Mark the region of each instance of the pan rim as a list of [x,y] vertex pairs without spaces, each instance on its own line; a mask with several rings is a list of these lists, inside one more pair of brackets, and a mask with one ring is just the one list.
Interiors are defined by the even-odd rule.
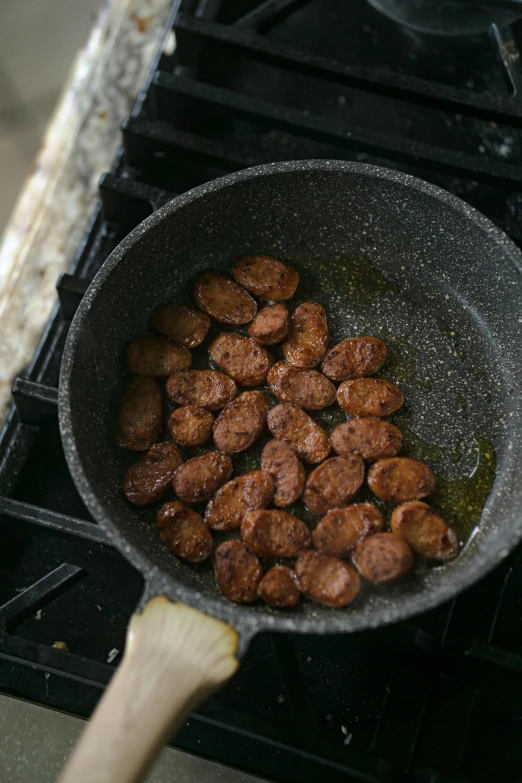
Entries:
[[[168,216],[206,195],[253,178],[305,171],[323,171],[354,173],[401,184],[437,199],[462,214],[479,228],[487,232],[501,247],[504,256],[522,275],[522,253],[512,240],[486,216],[453,194],[420,178],[384,167],[353,161],[310,159],[270,163],[245,169],[208,182],[176,197],[149,216],[121,241],[102,265],[82,299],[70,326],[63,354],[59,382],[58,409],[60,430],[68,468],[81,497],[89,511],[106,532],[111,543],[145,577],[145,593],[148,597],[163,592],[227,622],[238,629],[246,642],[254,634],[261,631],[288,631],[305,633],[353,632],[401,621],[429,610],[453,598],[491,571],[512,551],[522,536],[522,515],[499,546],[477,561],[478,554],[450,577],[418,595],[406,595],[384,613],[359,613],[349,607],[343,612],[333,608],[325,615],[326,607],[320,607],[322,616],[295,619],[290,613],[277,613],[265,606],[252,613],[252,606],[244,606],[220,601],[180,582],[173,576],[163,571],[151,557],[122,535],[118,525],[108,518],[83,468],[82,459],[75,446],[69,397],[74,356],[85,318],[98,292],[113,270],[139,240]],[[448,564],[444,570],[449,574],[454,564]],[[336,621],[330,625],[329,619],[335,617]]]

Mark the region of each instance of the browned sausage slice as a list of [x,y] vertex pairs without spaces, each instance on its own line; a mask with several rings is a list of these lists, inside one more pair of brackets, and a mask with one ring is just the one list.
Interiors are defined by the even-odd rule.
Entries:
[[289,323],[289,313],[285,305],[281,304],[267,305],[259,311],[252,322],[248,325],[248,331],[251,338],[261,345],[273,345],[282,342],[286,337],[288,333]]
[[132,341],[128,346],[126,353],[126,363],[129,370],[138,375],[145,375],[157,378],[165,378],[175,371],[189,369],[192,360],[190,351],[182,345],[177,345],[170,340],[162,336],[143,336]]
[[210,410],[218,410],[222,408],[235,397],[237,389],[233,380],[223,373],[210,370],[189,370],[189,371],[173,373],[167,380],[166,390],[170,398],[179,405],[197,405]]
[[313,302],[305,302],[295,309],[291,317],[288,338],[283,344],[283,353],[287,362],[297,367],[305,369],[311,369],[321,362],[328,350],[328,330],[325,311],[320,304]]
[[269,412],[267,418],[267,424],[274,438],[285,441],[293,448],[300,459],[307,463],[315,463],[322,462],[328,455],[330,448],[326,432],[305,412],[293,404],[281,404],[273,407]]
[[313,540],[316,548],[321,552],[342,557],[347,555],[366,537],[381,531],[384,523],[382,515],[378,508],[372,503],[356,503],[345,507],[329,511],[322,519],[313,532]]
[[264,508],[271,502],[275,490],[273,481],[269,474],[262,471],[255,471],[231,480],[219,489],[207,506],[205,513],[205,519],[210,528],[216,530],[227,531],[239,527],[245,514],[250,511]]
[[258,589],[259,595],[264,602],[275,608],[292,608],[299,602],[300,594],[295,577],[291,569],[285,566],[277,565],[267,571],[260,583]]
[[190,348],[198,347],[204,340],[210,327],[211,319],[204,313],[175,303],[160,305],[154,312],[153,323],[157,332],[173,341]]
[[368,485],[375,495],[381,499],[398,504],[413,500],[419,500],[430,494],[435,489],[436,479],[429,467],[415,459],[403,457],[396,457],[378,461],[371,466],[368,473]]
[[299,282],[299,275],[296,269],[289,265],[270,256],[261,255],[247,257],[238,262],[234,269],[234,277],[245,289],[255,295],[276,301],[290,299],[294,294]]
[[235,540],[230,540],[220,544],[215,553],[214,570],[217,583],[223,595],[230,600],[239,603],[253,603],[258,597],[258,588],[262,575],[262,569],[256,555],[248,551],[242,542]]
[[193,288],[193,298],[199,308],[220,323],[238,325],[249,323],[254,317],[257,311],[257,304],[247,291],[231,279],[214,272],[205,272],[196,279]]
[[435,560],[444,562],[454,558],[458,553],[459,545],[456,533],[444,518],[434,509],[425,503],[418,501],[413,501],[403,504],[394,510],[391,519],[391,527],[393,532],[403,537],[415,552]]
[[340,455],[351,453],[359,454],[367,462],[372,462],[377,460],[395,456],[402,447],[403,436],[401,431],[395,426],[381,420],[369,418],[351,419],[336,427],[330,434],[330,443],[336,453]]
[[252,445],[261,435],[265,426],[268,409],[268,405],[264,394],[259,391],[248,391],[240,395],[226,406],[219,415],[214,426],[214,441],[217,448],[223,452],[231,454],[243,451]]
[[358,594],[361,584],[359,576],[353,567],[335,557],[309,550],[301,554],[295,563],[295,571],[299,586],[305,596],[317,602],[335,607],[342,607],[351,603]]
[[385,363],[387,356],[387,347],[380,339],[373,337],[359,337],[345,340],[330,349],[323,360],[321,367],[322,372],[330,379],[336,381],[341,381],[352,378],[364,377],[375,374]]
[[393,384],[381,379],[366,378],[344,381],[339,387],[337,393],[337,399],[342,409],[353,416],[366,417],[385,417],[399,409],[405,403],[401,390]]
[[135,451],[144,451],[150,448],[159,437],[162,429],[162,397],[160,385],[154,379],[143,376],[139,376],[132,379],[125,388],[123,399],[117,422],[116,433],[116,442],[118,446]]
[[414,555],[408,543],[402,538],[392,533],[378,533],[365,539],[357,546],[353,558],[354,563],[362,576],[369,581],[376,585],[386,583],[397,579],[406,573],[412,568],[414,561]]
[[261,385],[265,383],[268,371],[274,360],[268,351],[250,339],[231,332],[220,333],[208,348],[209,356],[230,376],[241,385],[249,387]]
[[304,490],[305,480],[305,471],[295,452],[288,444],[281,440],[272,440],[264,447],[261,458],[261,468],[272,476],[276,489],[273,501],[275,505],[281,507],[290,506],[298,500]]
[[292,366],[284,362],[278,362],[269,370],[267,378],[269,387],[272,392],[281,402],[292,403],[307,410],[320,410],[334,403],[336,399],[336,390],[332,383],[319,372],[315,370],[303,370]]
[[233,467],[230,457],[217,451],[210,451],[201,456],[192,458],[180,466],[174,474],[173,483],[174,490],[179,499],[187,503],[193,503],[202,502],[210,499],[217,489],[231,478]]
[[341,457],[334,457],[327,460],[313,471],[308,477],[303,497],[305,505],[311,510],[320,514],[324,514],[331,509],[343,506],[354,498],[364,481],[364,462],[360,456],[352,454]]
[[211,555],[213,547],[213,541],[211,533],[201,516],[188,506],[178,500],[164,505],[157,514],[157,525],[162,539],[168,549],[179,557],[193,563],[201,563]]
[[311,544],[311,537],[307,526],[301,520],[282,510],[251,510],[244,516],[241,525],[241,534],[246,545],[249,549],[259,555],[269,557],[295,557],[302,551],[308,548]]
[[185,447],[194,447],[202,444],[210,438],[213,429],[214,419],[211,413],[201,406],[193,405],[187,405],[174,410],[169,419],[168,425],[172,437],[175,442]]
[[174,471],[178,468],[182,461],[179,451],[174,444],[167,442],[154,444],[148,451],[141,455],[138,461],[126,472],[123,483],[123,491],[127,499],[135,505],[145,505],[156,502],[163,497],[170,487]]

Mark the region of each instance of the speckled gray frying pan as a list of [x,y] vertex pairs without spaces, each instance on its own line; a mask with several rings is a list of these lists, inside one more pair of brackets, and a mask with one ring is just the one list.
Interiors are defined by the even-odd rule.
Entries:
[[[60,426],[69,466],[84,502],[119,550],[144,575],[147,599],[161,594],[198,609],[236,628],[243,650],[254,633],[265,630],[316,633],[349,632],[401,620],[443,602],[485,575],[515,546],[522,534],[521,430],[522,332],[522,253],[491,222],[459,199],[425,182],[390,170],[351,162],[307,161],[266,165],[226,176],[176,198],[138,226],[112,253],[89,288],[72,323],[64,355],[60,383]],[[390,345],[390,360],[380,375],[401,385],[407,404],[395,421],[406,430],[405,453],[429,459],[442,488],[433,501],[443,509],[467,543],[456,561],[441,568],[420,567],[415,575],[392,587],[364,590],[352,606],[337,611],[305,600],[296,611],[274,611],[261,603],[242,607],[228,602],[216,588],[210,565],[194,566],[179,561],[163,546],[153,525],[156,509],[138,509],[127,503],[119,487],[130,458],[113,445],[112,432],[125,377],[121,358],[128,340],[150,330],[151,313],[158,304],[171,300],[188,303],[191,283],[198,272],[211,268],[230,273],[236,259],[260,252],[290,261],[302,275],[295,303],[311,298],[326,307],[332,344],[350,335],[377,334]],[[253,466],[260,452],[237,461],[237,473]],[[329,430],[340,415],[325,412],[318,418]]]

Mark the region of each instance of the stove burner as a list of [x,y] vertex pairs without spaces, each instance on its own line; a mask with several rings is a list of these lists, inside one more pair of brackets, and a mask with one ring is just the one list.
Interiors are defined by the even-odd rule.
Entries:
[[478,35],[486,32],[492,24],[499,26],[512,24],[522,17],[522,5],[515,0],[499,0],[483,0],[483,2],[475,2],[468,0],[367,0],[371,5],[396,22],[421,33],[456,36],[467,35]]
[[[100,183],[100,201],[70,270],[58,283],[59,300],[25,377],[16,380],[13,389],[14,406],[0,439],[0,689],[9,693],[81,715],[89,715],[120,659],[128,619],[140,598],[142,578],[114,551],[81,502],[67,469],[57,427],[57,390],[61,356],[70,321],[92,277],[119,241],[151,212],[181,192],[230,171],[273,160],[308,158],[358,159],[399,168],[443,186],[484,212],[522,245],[522,73],[520,62],[521,23],[492,29],[494,33],[461,37],[412,34],[361,0],[181,0],[172,13],[178,47],[174,55],[159,54],[144,95],[123,125],[123,149]],[[262,635],[256,639],[234,681],[193,715],[176,739],[177,746],[277,781],[392,781],[490,781],[510,783],[520,775],[522,748],[519,739],[522,710],[522,552],[520,548],[491,575],[451,603],[405,623],[357,635],[326,638]],[[63,641],[70,651],[52,646]]]

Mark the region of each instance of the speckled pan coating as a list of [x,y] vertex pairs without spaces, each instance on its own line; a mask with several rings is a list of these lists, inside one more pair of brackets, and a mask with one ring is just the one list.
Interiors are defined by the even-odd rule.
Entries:
[[[84,502],[124,556],[145,575],[145,598],[161,592],[226,620],[239,629],[243,651],[252,635],[262,630],[328,633],[354,631],[404,619],[447,600],[490,571],[518,542],[522,534],[522,436],[522,339],[522,256],[514,244],[485,217],[454,196],[420,180],[386,169],[352,162],[306,161],[265,165],[229,175],[184,194],[157,211],[127,236],[108,258],[85,295],[71,326],[62,363],[59,403],[60,426],[68,464]],[[399,383],[404,393],[412,427],[422,437],[438,444],[445,456],[459,437],[460,456],[456,465],[443,458],[436,470],[449,478],[469,473],[475,458],[473,433],[495,443],[497,463],[496,480],[478,528],[457,560],[385,589],[364,589],[352,606],[337,611],[305,601],[291,613],[259,605],[234,606],[218,592],[209,564],[196,568],[172,557],[152,528],[155,510],[136,509],[127,504],[120,490],[124,454],[112,445],[113,421],[125,378],[121,358],[127,340],[148,330],[153,308],[170,298],[188,304],[191,281],[198,272],[211,267],[229,272],[241,256],[264,252],[291,262],[302,274],[295,304],[312,297],[326,308],[332,344],[354,334],[376,334],[394,347],[406,338],[416,352],[416,377],[403,379],[386,367],[381,376]],[[328,414],[319,420],[330,431],[345,415]],[[254,464],[240,464],[236,473],[252,469]]]

